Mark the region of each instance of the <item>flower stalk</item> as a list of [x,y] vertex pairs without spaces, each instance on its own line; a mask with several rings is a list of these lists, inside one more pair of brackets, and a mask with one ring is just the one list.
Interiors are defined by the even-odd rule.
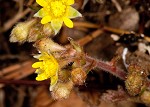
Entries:
[[117,77],[123,80],[125,80],[127,75],[127,73],[123,70],[119,69],[119,68],[108,63],[100,60],[97,60],[91,57],[87,56],[86,55],[86,60],[91,62],[94,61],[95,61],[96,65],[96,67],[108,72],[111,74],[112,74]]

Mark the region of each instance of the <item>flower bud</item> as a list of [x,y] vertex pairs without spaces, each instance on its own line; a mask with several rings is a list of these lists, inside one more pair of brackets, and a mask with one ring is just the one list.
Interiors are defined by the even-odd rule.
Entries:
[[31,28],[37,21],[38,20],[34,19],[29,21],[23,22],[21,22],[16,25],[13,29],[10,36],[10,42],[18,42],[22,43],[26,41],[27,37],[28,37],[29,31]]
[[49,38],[43,38],[39,40],[33,45],[40,51],[43,52],[47,52],[48,53],[62,51],[66,49],[62,46],[54,42]]
[[30,29],[28,38],[27,39],[28,42],[33,42],[40,39],[45,37],[49,37],[53,35],[53,30],[52,32],[51,24],[49,23],[43,25],[40,23],[38,23]]
[[81,69],[83,68],[77,68],[73,69],[73,71],[71,73],[72,78],[71,78],[74,84],[77,85],[82,85],[84,83],[87,76],[86,72]]
[[52,97],[55,99],[61,99],[68,98],[73,87],[73,85],[72,81],[70,81],[66,83],[58,83],[53,87],[52,92]]
[[70,74],[71,76],[70,71],[63,69],[59,71],[58,74],[59,79],[61,82],[65,82],[69,81],[70,76]]
[[138,65],[134,64],[130,64],[132,65],[129,65],[128,69],[128,73],[127,78],[125,82],[125,85],[128,92],[131,96],[134,96],[140,94],[145,87],[146,82],[145,77],[146,79],[146,76],[143,69]]
[[30,29],[29,34],[27,40],[29,42],[33,42],[43,37],[41,30],[41,26],[43,26],[39,23],[38,23]]

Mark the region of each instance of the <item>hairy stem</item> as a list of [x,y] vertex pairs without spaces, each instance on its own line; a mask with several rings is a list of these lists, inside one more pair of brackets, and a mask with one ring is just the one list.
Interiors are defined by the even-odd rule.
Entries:
[[86,60],[90,62],[94,61],[92,60],[96,61],[96,67],[108,72],[111,74],[112,74],[119,78],[123,80],[127,79],[126,78],[127,73],[123,70],[121,70],[121,69],[106,62],[99,60],[97,60],[91,57],[87,56],[86,55]]

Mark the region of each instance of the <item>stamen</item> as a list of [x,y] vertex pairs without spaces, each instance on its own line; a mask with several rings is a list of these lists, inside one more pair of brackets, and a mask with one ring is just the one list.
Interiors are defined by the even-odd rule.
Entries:
[[52,7],[50,7],[52,11],[51,11],[55,18],[56,17],[61,17],[63,14],[64,16],[64,14],[66,10],[66,5],[65,5],[60,1],[53,1],[55,2],[51,2],[50,5]]

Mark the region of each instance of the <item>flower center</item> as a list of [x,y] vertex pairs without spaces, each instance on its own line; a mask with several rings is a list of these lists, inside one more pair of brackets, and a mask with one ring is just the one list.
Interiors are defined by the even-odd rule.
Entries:
[[51,11],[54,16],[55,17],[59,17],[63,15],[65,13],[66,9],[66,5],[65,5],[60,1],[54,1],[50,3],[50,5]]

